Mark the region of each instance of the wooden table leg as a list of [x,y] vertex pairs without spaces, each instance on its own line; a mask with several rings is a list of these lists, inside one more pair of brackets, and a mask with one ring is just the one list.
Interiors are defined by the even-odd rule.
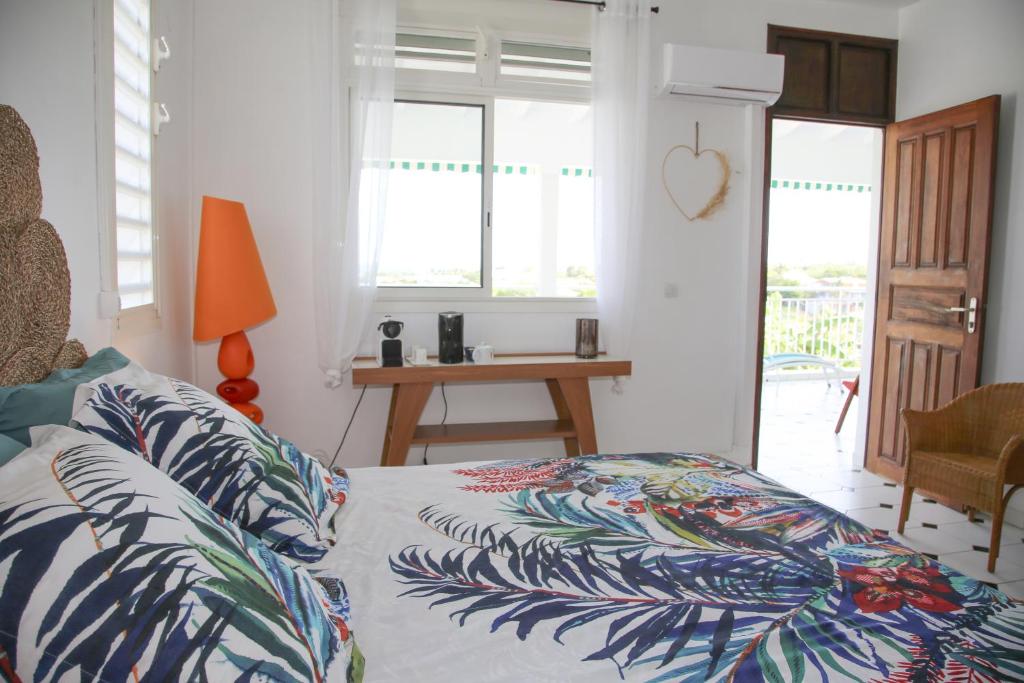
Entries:
[[[558,419],[563,420],[571,420],[573,419],[565,400],[557,380],[553,379],[547,379],[546,382]],[[579,443],[577,438],[564,438],[565,453],[569,457],[575,457],[580,455]]]
[[405,464],[413,435],[418,424],[421,415],[433,388],[433,383],[406,383],[395,385],[393,392],[393,413],[389,433],[385,439],[384,466],[401,466]]
[[387,462],[387,456],[390,445],[390,436],[394,423],[395,408],[398,395],[399,384],[394,384],[392,388],[389,411],[385,429],[385,435],[380,460],[380,466],[385,466]]
[[598,452],[595,427],[590,396],[588,378],[557,378],[557,383],[576,430],[580,453],[584,455],[594,454]]

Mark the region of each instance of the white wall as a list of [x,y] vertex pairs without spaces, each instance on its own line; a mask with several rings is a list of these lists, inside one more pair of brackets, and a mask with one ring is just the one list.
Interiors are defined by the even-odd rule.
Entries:
[[98,306],[102,269],[99,216],[98,212],[94,42],[94,3],[86,0],[1,0],[0,5],[0,102],[14,106],[30,126],[39,149],[43,202],[42,216],[58,230],[67,252],[72,281],[71,336],[80,339],[90,353],[114,342],[124,352],[156,371],[191,378],[191,352],[188,336],[189,229],[182,192],[189,146],[187,105],[190,73],[190,2],[160,2],[154,19],[156,32],[166,34],[176,52],[155,80],[156,96],[167,102],[176,119],[155,142],[155,173],[159,179],[156,200],[161,237],[160,264],[162,276],[161,301],[164,314],[159,331],[144,335],[117,333],[111,320],[100,318]]
[[1002,95],[997,162],[997,177],[993,220],[982,382],[1024,381],[1024,271],[1024,193],[1020,192],[1024,174],[1024,82],[1024,3],[1017,0],[923,0],[900,11],[900,40],[897,118],[905,119],[994,94]]
[[100,289],[100,249],[98,228],[93,65],[93,3],[61,0],[0,1],[0,102],[13,106],[30,127],[38,147],[43,195],[42,217],[52,223],[63,240],[72,279],[71,336],[79,339],[90,352],[111,343],[111,324],[98,316],[98,296]]
[[[316,153],[325,140],[327,0],[287,4],[264,0],[224,0],[215,4],[165,0],[157,6],[158,31],[167,35],[175,55],[157,79],[157,96],[167,102],[175,119],[157,141],[164,323],[156,335],[116,339],[119,346],[151,368],[188,378],[192,266],[201,194],[217,194],[246,202],[280,310],[278,317],[251,332],[269,425],[312,451],[332,451],[358,394],[350,388],[324,390],[316,363],[310,273]],[[604,449],[690,448],[714,450],[743,460],[749,457],[760,236],[761,116],[739,109],[657,99],[651,107],[649,234],[634,376],[624,397],[611,395],[606,380],[593,383],[600,438]],[[655,49],[666,41],[764,51],[767,23],[901,38],[898,113],[903,118],[995,92],[1004,94],[984,379],[1020,379],[1024,372],[1024,310],[1014,296],[1024,291],[1024,275],[1010,266],[1024,259],[1022,196],[1010,191],[1022,172],[1021,87],[1023,4],[1016,0],[924,0],[900,11],[885,5],[804,0],[682,0],[664,3],[653,21]],[[92,350],[111,341],[110,324],[97,316],[100,264],[96,202],[92,3],[79,0],[0,0],[0,100],[17,107],[34,131],[42,159],[45,216],[55,224],[66,244],[74,283],[72,331]],[[702,121],[702,142],[727,152],[735,173],[726,206],[709,222],[687,224],[661,191],[658,173],[663,155],[674,144],[691,141],[693,121]],[[471,313],[467,320],[467,340],[486,339],[508,350],[555,350],[571,348],[573,309],[546,313]],[[456,387],[449,392],[451,421],[547,416],[547,396],[542,386]],[[387,390],[369,389],[342,459],[351,466],[376,463],[387,404]],[[530,446],[434,448],[432,461],[525,454],[558,454],[558,443]],[[441,25],[483,6],[447,0],[409,0],[412,15],[422,16],[442,6]],[[489,0],[501,6],[501,20],[528,30],[532,14],[548,0]],[[211,390],[218,382],[215,343],[196,346],[197,382]],[[586,36],[590,9],[559,5],[558,32]],[[433,314],[402,310],[411,341],[433,345]],[[441,402],[436,395],[426,409],[425,420],[440,418]],[[677,284],[681,296],[668,300],[662,295],[665,283]]]
[[[201,196],[207,194],[244,202],[279,312],[276,318],[248,332],[256,357],[255,379],[262,384],[263,396],[258,400],[268,415],[267,425],[309,450],[326,448],[340,433],[335,425],[348,409],[349,392],[324,390],[316,359],[312,294],[313,147],[327,138],[327,129],[314,130],[311,124],[314,109],[325,101],[330,89],[313,82],[313,34],[323,37],[329,26],[326,2],[285,3],[237,1],[195,4],[192,163],[193,226],[198,230]],[[216,368],[217,342],[197,345],[198,383],[211,391],[222,378]]]
[[[119,346],[150,368],[188,378],[192,375],[187,356],[192,266],[201,195],[213,194],[245,201],[281,313],[251,332],[269,425],[311,451],[332,451],[358,394],[350,388],[324,390],[316,363],[310,272],[316,153],[325,140],[327,0],[297,4],[227,0],[218,3],[160,2],[157,31],[167,35],[175,55],[157,78],[157,97],[167,102],[175,119],[157,141],[163,325],[155,335],[116,338]],[[760,249],[761,114],[741,109],[658,99],[651,104],[647,255],[633,377],[624,396],[611,395],[608,380],[593,383],[600,442],[605,450],[702,449],[748,459],[752,419],[757,266]],[[30,3],[7,0],[3,4],[0,97],[20,108],[41,142],[46,210],[67,243],[74,279],[74,331],[92,349],[110,340],[109,324],[95,314],[100,270],[95,198],[95,117],[93,100],[91,3],[50,0]],[[653,20],[655,52],[667,41],[764,51],[767,22],[893,36],[896,30],[895,10],[810,0],[693,0],[665,4]],[[694,120],[702,121],[702,141],[727,153],[734,173],[727,205],[709,221],[689,225],[676,211],[660,186],[660,162],[671,145],[691,142]],[[572,321],[580,313],[572,308],[544,313],[500,312],[468,314],[467,340],[489,340],[506,350],[568,350],[572,344]],[[543,417],[550,411],[543,385],[453,387],[449,393],[451,420]],[[387,390],[370,388],[342,459],[352,466],[377,461],[387,403]],[[556,442],[531,445],[433,448],[431,461],[560,452]],[[527,30],[535,10],[556,7],[543,0],[521,3],[494,0],[503,21]],[[407,321],[410,341],[434,345],[433,313],[396,310]],[[591,9],[557,5],[559,33],[586,35]],[[216,344],[196,346],[197,381],[212,390],[220,378],[215,366]],[[443,24],[467,9],[480,12],[481,4],[445,2]],[[440,396],[433,397],[424,419],[440,418]],[[678,286],[678,299],[662,296],[668,283]],[[422,14],[434,5],[418,0],[411,9]]]
[[[216,3],[164,0],[156,12],[157,32],[167,35],[175,55],[156,79],[157,96],[168,103],[175,120],[157,140],[158,216],[161,232],[162,328],[149,336],[116,335],[118,346],[154,370],[187,378],[193,375],[189,340],[193,260],[201,194],[228,196],[246,202],[280,312],[277,318],[251,331],[269,426],[311,451],[333,452],[358,393],[349,388],[324,390],[316,363],[310,270],[317,154],[326,138],[328,0],[284,4],[267,0],[224,0]],[[611,395],[607,380],[592,383],[600,438],[604,450],[705,449],[749,459],[760,242],[762,118],[758,112],[658,99],[651,105],[648,244],[633,378],[624,397]],[[1024,309],[1018,300],[1024,289],[1024,274],[1013,265],[1024,262],[1024,198],[1017,191],[1024,161],[1022,86],[1024,4],[1017,0],[923,0],[901,10],[880,4],[814,0],[679,0],[663,3],[653,22],[655,48],[668,41],[763,52],[768,23],[900,38],[898,117],[904,118],[993,93],[1003,94],[984,381],[1019,380],[1024,376]],[[0,101],[16,106],[33,130],[40,151],[45,217],[55,224],[66,245],[73,279],[72,332],[92,350],[111,342],[111,325],[97,314],[100,269],[97,211],[92,3],[81,0],[0,0]],[[726,206],[708,222],[690,224],[682,220],[661,190],[658,173],[663,155],[674,144],[691,142],[693,121],[702,121],[702,142],[727,152],[735,174]],[[505,349],[545,351],[571,348],[575,310],[544,313],[469,313],[467,340],[487,339]],[[448,391],[451,421],[548,416],[548,398],[542,385],[458,386]],[[388,391],[370,388],[341,460],[350,465],[375,464],[379,453]],[[528,445],[432,448],[431,461],[559,453],[559,444]],[[483,6],[450,0],[408,0],[404,16],[432,17],[443,26]],[[553,5],[546,0],[488,0],[500,7],[500,21],[527,32],[537,9]],[[433,314],[399,308],[411,342],[435,345]],[[590,9],[565,5],[550,26],[567,35],[586,36]],[[195,346],[198,383],[211,390],[218,383],[215,343]],[[440,419],[441,397],[434,395],[423,419]],[[678,285],[679,298],[663,297],[666,283]]]
[[[609,380],[592,383],[602,450],[701,449],[748,460],[751,434],[760,223],[762,115],[735,108],[658,99],[651,106],[648,239],[632,379],[624,396],[612,395]],[[322,388],[315,352],[310,269],[312,249],[314,150],[324,141],[324,47],[328,4],[322,1],[286,6],[269,0],[197,3],[194,65],[193,196],[219,194],[245,202],[279,308],[279,317],[251,331],[267,425],[310,451],[333,452],[359,392],[347,386],[333,392]],[[653,19],[655,51],[667,40],[764,52],[768,23],[896,37],[897,15],[894,9],[812,0],[689,0],[661,4],[661,13]],[[715,146],[728,154],[734,173],[727,204],[711,221],[688,224],[676,211],[661,188],[660,164],[671,145],[692,142],[693,121],[702,122],[702,146]],[[467,341],[485,339],[505,350],[568,350],[572,347],[574,311],[543,313],[467,313]],[[547,417],[551,408],[543,384],[450,387],[449,420]],[[341,458],[347,466],[377,463],[389,395],[386,388],[369,389]],[[560,444],[540,442],[532,445],[433,447],[431,462],[517,455],[556,455]],[[414,343],[436,346],[434,314],[396,306],[393,312],[407,323],[407,338]],[[198,381],[210,390],[221,380],[215,366],[216,343],[198,346]],[[561,31],[586,35],[590,8],[559,6]],[[548,1],[496,2],[505,21],[523,21]],[[447,22],[467,10],[483,16],[481,4],[442,2]],[[439,420],[443,408],[437,390],[423,415],[426,421]],[[436,3],[417,0],[411,7],[421,17]],[[663,297],[666,283],[678,285],[679,298]],[[198,204],[193,202],[193,224],[197,224]]]
[[[954,0],[924,0],[900,11],[900,42],[897,114],[900,120],[994,94],[1002,95],[988,291],[981,382],[1024,381],[1024,268],[1024,194],[1021,189],[1024,167],[1024,46],[1021,35],[1024,24],[1024,3],[1017,0],[976,0],[968,4]],[[1007,520],[1024,527],[1024,496],[1012,498]]]

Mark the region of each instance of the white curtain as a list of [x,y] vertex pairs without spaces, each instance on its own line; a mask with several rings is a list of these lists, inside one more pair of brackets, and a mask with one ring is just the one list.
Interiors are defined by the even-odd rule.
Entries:
[[332,0],[332,55],[335,79],[331,126],[343,132],[331,140],[331,179],[329,213],[318,221],[314,238],[314,291],[319,365],[325,374],[328,387],[337,387],[350,367],[372,312],[385,217],[394,97],[394,69],[396,0]]
[[648,107],[651,94],[650,69],[650,0],[607,0],[606,9],[595,13],[592,35],[592,91],[594,130],[595,234],[599,321],[606,352],[613,356],[628,357],[632,338],[639,277],[641,240],[644,229],[644,214]]

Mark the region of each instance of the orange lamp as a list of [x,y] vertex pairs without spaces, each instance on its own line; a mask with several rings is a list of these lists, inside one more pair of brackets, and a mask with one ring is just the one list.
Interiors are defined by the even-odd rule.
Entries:
[[217,393],[234,408],[256,423],[262,422],[264,412],[251,401],[259,395],[259,385],[248,377],[254,367],[254,355],[244,330],[274,317],[277,311],[243,204],[238,202],[204,195],[203,200],[196,278],[195,310],[193,339],[197,341],[208,341],[221,338],[217,366],[227,379],[218,384]]

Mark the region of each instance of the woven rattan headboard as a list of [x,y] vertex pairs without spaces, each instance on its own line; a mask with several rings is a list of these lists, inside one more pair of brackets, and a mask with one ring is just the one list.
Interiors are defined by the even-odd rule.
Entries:
[[66,339],[70,324],[70,276],[63,244],[53,226],[41,219],[42,195],[38,172],[39,160],[35,142],[29,129],[15,109],[0,104],[0,386],[36,382],[44,378],[55,368],[78,367],[84,362],[87,353],[80,342]]

